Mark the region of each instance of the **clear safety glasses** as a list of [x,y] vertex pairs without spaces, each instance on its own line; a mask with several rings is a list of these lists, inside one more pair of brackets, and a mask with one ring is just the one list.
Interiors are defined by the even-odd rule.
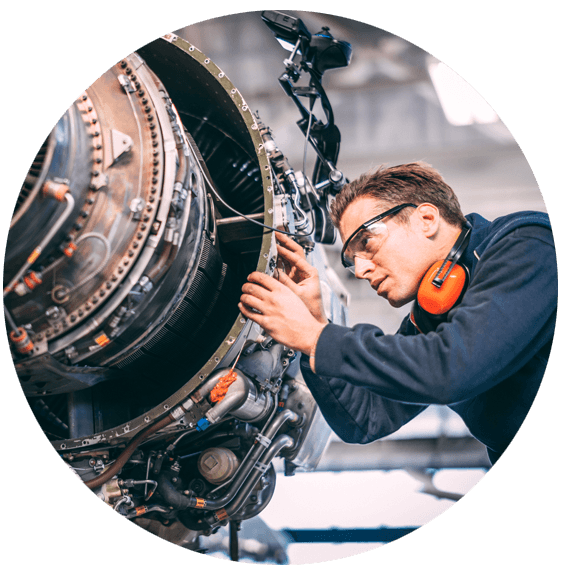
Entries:
[[344,267],[355,273],[355,257],[370,261],[378,251],[388,234],[388,229],[386,224],[382,220],[388,216],[392,216],[407,207],[418,207],[414,204],[406,203],[397,206],[388,210],[364,223],[348,238],[343,247],[341,254],[341,260]]

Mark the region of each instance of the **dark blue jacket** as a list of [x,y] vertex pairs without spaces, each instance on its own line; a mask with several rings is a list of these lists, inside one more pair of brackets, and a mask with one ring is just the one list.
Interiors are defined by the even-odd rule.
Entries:
[[491,461],[495,462],[516,434],[535,398],[547,364],[554,330],[557,302],[557,271],[553,239],[547,215],[536,212],[521,212],[489,222],[477,214],[466,216],[473,227],[470,242],[461,259],[470,271],[469,286],[460,304],[449,312],[447,319],[433,332],[420,335],[406,317],[396,335],[386,335],[376,326],[360,324],[352,328],[331,324],[325,327],[317,344],[315,359],[316,375],[311,371],[307,355],[301,358],[302,373],[328,424],[344,442],[368,443],[394,432],[425,409],[430,404],[447,405],[462,417],[472,435],[485,444]]

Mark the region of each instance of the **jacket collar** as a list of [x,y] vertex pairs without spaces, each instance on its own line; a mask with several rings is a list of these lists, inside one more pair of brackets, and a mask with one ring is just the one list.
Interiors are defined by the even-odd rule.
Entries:
[[473,226],[469,243],[465,251],[460,259],[460,263],[464,264],[470,272],[472,277],[476,265],[480,260],[483,253],[491,244],[510,232],[519,227],[529,225],[540,225],[550,229],[551,227],[548,215],[542,212],[532,211],[521,211],[497,218],[492,221],[487,220],[477,213],[472,213],[466,216],[467,221]]

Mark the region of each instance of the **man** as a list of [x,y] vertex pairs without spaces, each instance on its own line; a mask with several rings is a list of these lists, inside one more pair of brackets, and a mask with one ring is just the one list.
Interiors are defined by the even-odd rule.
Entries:
[[[240,308],[245,316],[261,325],[272,338],[302,353],[302,373],[330,427],[346,442],[367,443],[392,433],[432,404],[447,405],[461,416],[472,434],[486,445],[491,462],[496,461],[516,434],[536,395],[547,364],[554,330],[557,300],[557,274],[554,245],[547,215],[536,212],[523,212],[488,221],[476,213],[463,217],[455,194],[436,171],[422,162],[375,170],[344,187],[329,208],[343,242],[342,261],[394,307],[415,301],[413,313],[406,317],[396,335],[385,335],[378,327],[362,324],[349,328],[329,323],[323,312],[317,272],[305,261],[303,250],[286,236],[278,235],[279,254],[287,266],[288,274],[281,272],[278,281],[262,273],[251,273],[243,289]],[[426,273],[435,264],[449,257],[468,275],[447,310],[434,313],[421,312],[421,288],[442,295],[442,288],[428,287]]]

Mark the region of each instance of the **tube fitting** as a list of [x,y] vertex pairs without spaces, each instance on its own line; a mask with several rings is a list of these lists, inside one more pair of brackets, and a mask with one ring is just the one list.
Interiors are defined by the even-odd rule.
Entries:
[[[204,414],[206,419],[211,424],[218,422],[228,413],[241,420],[250,422],[259,420],[266,416],[274,406],[269,393],[259,393],[253,381],[240,371],[235,369],[237,377],[235,381],[230,385],[224,398]],[[202,396],[207,397],[209,393],[215,386],[221,377],[230,371],[226,368],[215,372],[201,389]]]

